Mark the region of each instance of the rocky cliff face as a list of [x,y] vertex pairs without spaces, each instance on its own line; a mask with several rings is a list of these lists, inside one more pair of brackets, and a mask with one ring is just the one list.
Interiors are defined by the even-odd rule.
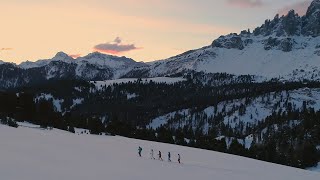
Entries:
[[273,35],[278,37],[283,36],[295,36],[293,35],[302,36],[309,36],[316,37],[320,35],[320,0],[314,0],[309,7],[305,16],[300,17],[298,14],[296,14],[294,10],[289,11],[286,16],[279,17],[279,15],[276,15],[273,20],[266,20],[264,24],[260,27],[256,28],[253,33],[257,36],[259,35],[268,36]]

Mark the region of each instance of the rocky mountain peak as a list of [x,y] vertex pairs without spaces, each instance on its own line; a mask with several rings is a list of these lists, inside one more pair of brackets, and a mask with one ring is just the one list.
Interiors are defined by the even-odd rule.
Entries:
[[303,17],[304,20],[302,28],[301,27],[303,35],[311,36],[315,37],[320,36],[320,0],[314,0],[309,7],[305,16],[306,17]]
[[90,53],[82,58],[89,59],[104,59],[110,55],[108,55],[98,52],[93,52],[91,53]]
[[57,53],[52,59],[57,60],[71,60],[74,59],[67,54],[61,51]]
[[306,14],[306,17],[310,17],[311,16],[315,13],[319,13],[320,9],[320,0],[314,0],[309,7]]
[[125,56],[120,57],[111,55],[105,54],[98,52],[93,52],[89,54],[88,55],[83,57],[84,58],[80,58],[81,61],[83,59],[91,62],[92,61],[102,61],[100,60],[104,61],[106,60],[108,61],[112,61],[118,63],[136,63],[133,59],[125,57]]
[[298,36],[302,35],[303,36],[311,36],[315,37],[320,36],[320,0],[314,0],[310,5],[305,16],[300,17],[294,10],[290,10],[287,15],[284,15],[280,17],[277,14],[273,20],[266,20],[262,26],[258,27],[254,30],[254,35],[262,35],[264,36],[275,35],[279,37],[282,36],[294,36],[294,35]]

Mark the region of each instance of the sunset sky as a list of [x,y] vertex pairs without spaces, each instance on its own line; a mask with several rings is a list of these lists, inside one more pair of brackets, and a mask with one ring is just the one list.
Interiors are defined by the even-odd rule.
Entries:
[[74,57],[86,55],[91,52],[96,51],[130,57],[138,61],[149,61],[163,59],[183,52],[192,49],[208,45],[218,36],[232,32],[239,32],[244,29],[253,28],[263,23],[265,19],[274,17],[275,13],[283,13],[292,8],[303,14],[310,1],[300,0],[9,0],[0,0],[0,15],[1,19],[0,34],[0,60],[18,63],[28,60],[34,61],[53,57],[59,51],[63,51]]

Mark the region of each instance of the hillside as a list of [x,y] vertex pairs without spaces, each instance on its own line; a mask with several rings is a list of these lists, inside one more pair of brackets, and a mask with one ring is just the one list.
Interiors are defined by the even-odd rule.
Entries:
[[[61,179],[77,180],[88,179],[107,179],[120,180],[133,179],[148,180],[153,179],[157,180],[170,179],[184,180],[193,179],[211,179],[228,180],[232,179],[247,180],[257,180],[284,179],[299,180],[303,179],[308,180],[319,180],[320,174],[313,172],[282,166],[230,155],[202,150],[178,146],[111,136],[77,135],[54,129],[52,130],[42,130],[35,127],[31,128],[26,127],[12,128],[6,126],[0,125],[0,144],[2,151],[0,155],[1,160],[0,169],[1,178],[7,180],[26,179],[24,180]],[[152,147],[156,151],[161,150],[165,157],[167,151],[171,151],[173,163],[149,159],[149,152]],[[138,145],[143,147],[143,158],[138,158],[137,153]],[[176,163],[176,153],[180,153],[182,157],[182,164]],[[30,126],[28,123],[23,126]]]

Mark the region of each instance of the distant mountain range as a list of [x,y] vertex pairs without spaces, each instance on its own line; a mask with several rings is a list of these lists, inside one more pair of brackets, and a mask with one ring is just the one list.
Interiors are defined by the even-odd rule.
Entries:
[[305,16],[300,16],[293,10],[289,11],[287,15],[283,16],[276,15],[273,20],[266,20],[262,26],[258,27],[251,32],[250,30],[244,30],[240,34],[232,33],[228,35],[220,37],[212,42],[212,44],[195,50],[191,50],[181,54],[164,60],[156,61],[149,63],[137,62],[130,58],[107,55],[96,52],[74,59],[62,52],[57,53],[57,55],[51,59],[40,60],[35,62],[24,62],[19,65],[10,63],[0,62],[0,80],[1,88],[15,87],[27,84],[33,82],[39,82],[51,79],[66,79],[103,80],[116,79],[124,77],[130,78],[166,76],[192,71],[208,73],[225,73],[239,75],[250,75],[259,76],[269,79],[275,78],[281,80],[291,81],[312,80],[320,80],[320,0],[313,0]]
[[62,52],[58,52],[52,59],[39,60],[35,62],[24,62],[19,65],[14,64],[10,63],[4,63],[0,64],[0,71],[1,75],[0,79],[1,87],[4,88],[16,87],[24,85],[31,83],[36,83],[51,79],[72,79],[95,80],[100,80],[115,79],[119,78],[127,73],[136,67],[140,67],[145,65],[144,63],[136,62],[130,58],[107,55],[96,52],[89,54],[86,56],[74,59]]

